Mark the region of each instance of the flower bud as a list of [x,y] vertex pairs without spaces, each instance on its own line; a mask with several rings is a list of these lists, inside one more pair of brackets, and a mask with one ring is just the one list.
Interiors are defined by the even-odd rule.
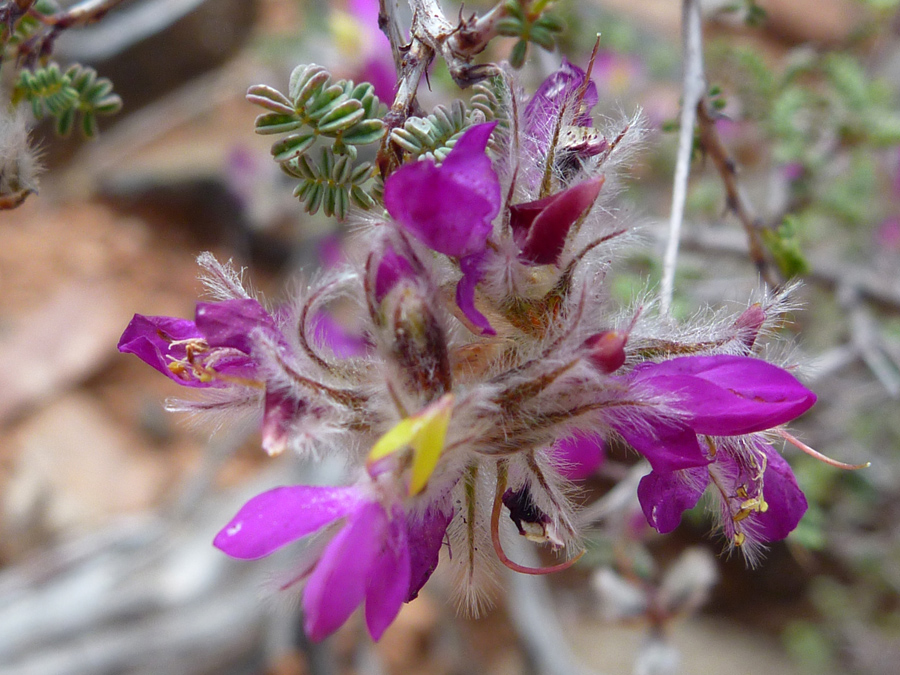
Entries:
[[288,446],[290,436],[293,425],[307,410],[307,406],[305,402],[281,393],[267,391],[265,398],[265,407],[262,426],[262,447],[268,455],[273,456],[282,453]]
[[587,358],[597,369],[606,374],[611,374],[620,368],[626,360],[625,346],[628,338],[628,333],[612,330],[607,330],[590,337],[582,344],[588,351]]
[[408,283],[401,283],[394,288],[384,301],[387,327],[392,337],[390,341],[390,356],[397,365],[409,391],[424,396],[425,400],[433,401],[451,389],[451,375],[447,342],[443,328],[433,312],[429,302],[420,288]]
[[379,263],[375,274],[374,293],[376,303],[380,303],[397,284],[403,279],[413,279],[415,274],[411,264],[407,259],[396,253],[392,246],[387,246]]
[[736,320],[734,324],[734,328],[737,332],[737,337],[746,346],[748,354],[751,351],[758,336],[760,330],[766,319],[766,314],[759,303],[755,303],[743,312]]
[[595,201],[604,182],[603,176],[581,183],[556,194],[531,202],[513,205],[510,209],[513,235],[521,250],[520,257],[524,262],[538,265],[557,264],[563,251],[566,239],[572,226],[587,213]]

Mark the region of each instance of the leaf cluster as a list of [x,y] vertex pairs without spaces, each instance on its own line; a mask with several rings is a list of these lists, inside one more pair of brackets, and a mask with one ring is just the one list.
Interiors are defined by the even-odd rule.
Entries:
[[797,218],[787,215],[777,229],[765,229],[761,231],[763,242],[771,254],[780,272],[784,278],[789,279],[809,273],[809,265],[804,255],[797,237]]
[[423,117],[412,116],[407,119],[403,126],[392,130],[390,138],[392,142],[402,149],[411,159],[428,158],[440,163],[444,160],[466,129],[478,123],[497,120],[501,127],[508,127],[508,121],[498,93],[503,85],[500,77],[474,85],[474,93],[468,106],[462,100],[456,99],[449,106],[441,105],[436,106],[432,113]]
[[763,241],[783,274],[789,276],[805,272],[801,248],[811,241],[826,238],[835,246],[844,234],[846,246],[859,250],[869,240],[858,233],[896,210],[881,188],[888,170],[884,159],[900,141],[900,102],[896,85],[870,73],[864,53],[857,50],[817,51],[805,46],[790,53],[781,67],[772,67],[756,49],[720,43],[711,49],[714,75],[737,101],[745,121],[755,122],[765,138],[774,165],[784,167],[782,176],[787,193],[781,214],[773,214],[774,227],[767,229]]
[[510,64],[515,68],[519,68],[524,64],[529,43],[534,43],[549,51],[554,49],[558,35],[565,30],[565,24],[560,17],[548,11],[554,0],[507,0],[503,6],[504,15],[497,23],[496,30],[499,35],[520,38],[513,48],[509,58]]
[[457,99],[450,106],[438,105],[431,114],[424,117],[410,116],[402,126],[391,131],[391,141],[415,158],[428,157],[439,163],[445,158],[462,134],[472,123],[471,115],[462,101]]
[[372,194],[364,187],[375,174],[375,167],[371,162],[365,162],[355,165],[349,156],[336,156],[331,148],[322,147],[318,162],[307,153],[298,156],[282,164],[282,170],[301,181],[292,194],[303,202],[308,213],[314,214],[321,208],[326,216],[336,216],[340,219],[345,218],[351,203],[366,211],[375,205],[376,201]]
[[[16,55],[16,48],[31,41],[44,26],[38,18],[30,13],[21,11],[14,1],[0,6],[0,41],[3,47],[2,60],[14,59]],[[37,0],[30,8],[35,14],[50,15],[59,10],[59,6],[51,0]]]
[[743,104],[747,117],[763,124],[775,141],[774,153],[779,161],[813,164],[821,160],[811,154],[823,146],[820,142],[824,134],[835,135],[842,146],[868,145],[875,148],[888,147],[900,143],[900,113],[897,108],[896,93],[882,80],[870,76],[856,56],[846,53],[831,53],[820,55],[804,50],[797,51],[785,69],[777,73],[767,65],[759,53],[751,49],[727,47],[721,55],[721,61]]
[[[307,212],[313,215],[321,208],[326,215],[344,218],[351,203],[367,210],[376,203],[377,193],[363,185],[375,175],[373,165],[368,162],[354,164],[358,154],[358,147],[379,142],[384,135],[383,107],[370,83],[355,84],[349,80],[333,80],[331,75],[322,65],[299,65],[291,74],[287,95],[267,85],[254,85],[248,90],[247,100],[267,110],[255,120],[255,132],[265,135],[288,134],[272,145],[272,155],[286,173],[302,180],[293,193],[302,201]],[[321,140],[320,161],[308,158],[309,151]]]
[[381,119],[382,107],[370,83],[355,84],[348,80],[333,81],[329,72],[322,65],[299,65],[291,74],[288,96],[267,85],[255,85],[248,90],[247,97],[249,101],[270,111],[259,116],[255,123],[256,132],[263,135],[289,133],[271,147],[276,162],[287,162],[305,153],[322,137],[331,140],[334,153],[356,159],[358,146],[379,142],[384,133],[384,124]]
[[122,99],[113,92],[113,86],[109,79],[99,77],[94,69],[73,63],[64,73],[54,61],[46,66],[20,72],[13,94],[13,102],[24,100],[29,102],[36,118],[52,117],[56,120],[55,129],[57,134],[64,137],[69,135],[76,122],[76,118],[80,115],[80,127],[84,136],[90,138],[97,134],[97,115],[112,115],[121,109]]

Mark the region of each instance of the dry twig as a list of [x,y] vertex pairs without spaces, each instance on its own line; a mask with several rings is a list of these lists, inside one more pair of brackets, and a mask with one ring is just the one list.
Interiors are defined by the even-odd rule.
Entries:
[[754,214],[753,209],[737,180],[737,166],[724,144],[716,127],[714,119],[705,100],[701,98],[697,105],[697,119],[700,145],[707,156],[711,159],[721,178],[725,190],[727,208],[739,219],[746,233],[750,257],[763,280],[774,289],[781,283],[766,256],[760,233],[764,223]]
[[400,164],[399,150],[391,146],[391,130],[402,126],[408,117],[418,111],[416,97],[420,81],[435,56],[439,55],[445,60],[451,75],[458,86],[465,88],[499,72],[494,64],[471,65],[471,59],[483,50],[489,41],[497,35],[496,22],[505,15],[504,3],[500,3],[483,16],[460,17],[456,27],[446,18],[437,0],[410,0],[413,17],[410,42],[406,43],[402,36],[394,0],[380,0],[379,25],[390,41],[398,74],[398,89],[392,106],[385,118],[386,131],[378,155],[377,163],[384,178]]
[[58,30],[89,24],[100,20],[110,11],[126,0],[86,0],[66,10],[58,12],[51,15],[44,15],[31,8],[29,14],[46,25],[51,26]]
[[685,205],[693,146],[697,107],[704,95],[705,83],[703,66],[701,9],[699,0],[684,0],[682,10],[683,62],[683,97],[678,148],[668,240],[665,254],[660,296],[660,313],[664,316],[669,316],[674,288],[674,278]]

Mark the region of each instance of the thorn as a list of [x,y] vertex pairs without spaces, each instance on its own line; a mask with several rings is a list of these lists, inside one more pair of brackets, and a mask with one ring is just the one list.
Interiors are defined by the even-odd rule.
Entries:
[[598,32],[587,67],[584,80],[577,93],[576,100],[576,111],[579,110],[582,103],[588,87],[591,81],[592,72],[599,49],[601,38],[601,34]]

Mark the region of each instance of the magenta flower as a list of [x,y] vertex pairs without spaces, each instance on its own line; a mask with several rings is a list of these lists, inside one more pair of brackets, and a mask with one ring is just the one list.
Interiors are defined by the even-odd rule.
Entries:
[[[543,182],[548,160],[553,159],[553,172],[567,182],[584,168],[583,161],[609,149],[609,143],[603,134],[593,128],[592,110],[599,100],[596,84],[587,79],[587,73],[564,59],[562,66],[544,80],[525,108],[522,121],[521,147],[525,152],[524,160],[518,164],[518,177],[520,184],[535,193]],[[597,168],[590,171],[597,178]]]
[[758,440],[741,452],[727,446],[719,449],[715,463],[709,467],[689,469],[683,471],[663,473],[653,472],[641,480],[638,489],[638,497],[648,522],[661,533],[669,533],[677,527],[684,511],[694,507],[709,485],[713,485],[722,511],[721,518],[725,534],[734,544],[755,543],[767,543],[783,539],[795,528],[807,509],[806,499],[799,487],[788,463],[771,445]]
[[214,545],[231,557],[251,560],[266,556],[286,545],[340,521],[342,525],[326,546],[308,575],[302,602],[305,618],[305,630],[312,640],[319,641],[337,630],[363,602],[367,627],[373,639],[377,641],[396,616],[402,604],[414,598],[435,569],[445,530],[452,514],[432,508],[420,517],[408,515],[399,503],[384,504],[375,496],[358,487],[323,487],[293,486],[273,489],[251,499],[215,538]]
[[439,167],[427,159],[401,167],[389,177],[385,184],[384,201],[389,214],[414,236],[431,249],[452,257],[462,258],[482,251],[492,230],[492,222],[500,209],[500,189],[499,180],[485,152],[488,140],[497,123],[485,123],[473,127],[466,131]]
[[895,254],[900,252],[900,217],[893,217],[882,222],[875,230],[874,243],[880,251],[890,254]]
[[284,339],[277,327],[273,318],[255,299],[234,299],[215,303],[198,303],[194,321],[169,317],[135,315],[121,336],[118,346],[120,352],[134,354],[150,366],[182,385],[190,387],[226,387],[236,378],[252,378],[256,375],[257,363],[251,358],[252,346],[251,332],[258,330],[280,343],[284,343]]
[[765,361],[745,356],[715,355],[681,357],[658,363],[647,363],[636,366],[629,376],[634,384],[647,386],[650,390],[662,394],[676,394],[680,399],[676,406],[685,413],[687,424],[698,434],[732,436],[761,431],[786,423],[807,411],[816,402],[816,396],[787,371]]
[[709,483],[709,475],[705,467],[698,467],[677,471],[659,472],[655,470],[641,479],[637,492],[638,498],[648,523],[659,532],[664,534],[672,531],[679,525],[683,512],[695,507]]
[[292,424],[308,411],[306,402],[291,395],[280,387],[269,389],[258,361],[253,355],[255,341],[263,337],[282,350],[287,350],[287,343],[273,316],[255,299],[240,298],[211,303],[198,303],[194,321],[169,317],[135,315],[121,336],[118,346],[120,352],[133,354],[180,385],[192,388],[224,388],[243,387],[252,390],[265,390],[262,428],[263,434],[262,446],[270,454],[277,454],[285,449]]
[[372,83],[375,93],[381,101],[389,102],[393,99],[397,86],[397,80],[390,42],[387,37],[378,27],[379,4],[377,0],[350,0],[347,6],[348,11],[359,23],[362,39],[356,45],[362,51],[361,64],[354,76],[354,80]]
[[364,356],[371,346],[363,333],[350,331],[343,325],[328,311],[321,310],[314,315],[312,322],[313,335],[317,343],[327,345],[336,357],[343,359]]
[[743,484],[743,501],[752,500],[762,491],[763,476],[757,486],[742,479],[761,468],[773,471],[769,481],[775,486],[773,506],[782,506],[788,510],[779,517],[761,510],[754,520],[761,542],[782,538],[796,525],[806,508],[789,467],[771,447],[757,440],[750,440],[751,447],[763,449],[753,452],[742,450],[738,442],[714,444],[715,450],[699,442],[697,436],[738,437],[776,427],[801,415],[815,403],[816,397],[788,372],[764,361],[744,356],[718,355],[683,357],[659,363],[648,363],[637,366],[627,377],[635,384],[647,386],[656,395],[675,397],[672,406],[681,413],[678,418],[654,423],[649,428],[620,423],[617,429],[632,446],[647,457],[654,471],[642,479],[637,493],[649,523],[662,533],[676,528],[684,510],[693,508],[710,482],[710,476],[721,475],[726,487],[720,489],[728,498],[740,493],[737,483]]
[[[720,481],[732,488],[722,496],[723,520],[726,536],[733,540],[740,539],[739,527],[749,531],[746,536],[765,543],[783,539],[794,530],[807,509],[807,501],[797,482],[790,466],[777,450],[767,443],[757,442],[753,448],[755,452],[746,455],[725,453],[717,463]],[[764,469],[762,479],[757,476],[760,469]]]
[[485,152],[489,137],[497,123],[485,123],[470,128],[462,136],[440,166],[428,159],[401,167],[385,183],[384,202],[389,214],[417,239],[433,250],[459,260],[464,277],[457,287],[457,302],[466,316],[485,333],[494,333],[488,321],[474,306],[475,289],[483,271],[482,263],[494,219],[500,211],[501,200],[499,180]]

